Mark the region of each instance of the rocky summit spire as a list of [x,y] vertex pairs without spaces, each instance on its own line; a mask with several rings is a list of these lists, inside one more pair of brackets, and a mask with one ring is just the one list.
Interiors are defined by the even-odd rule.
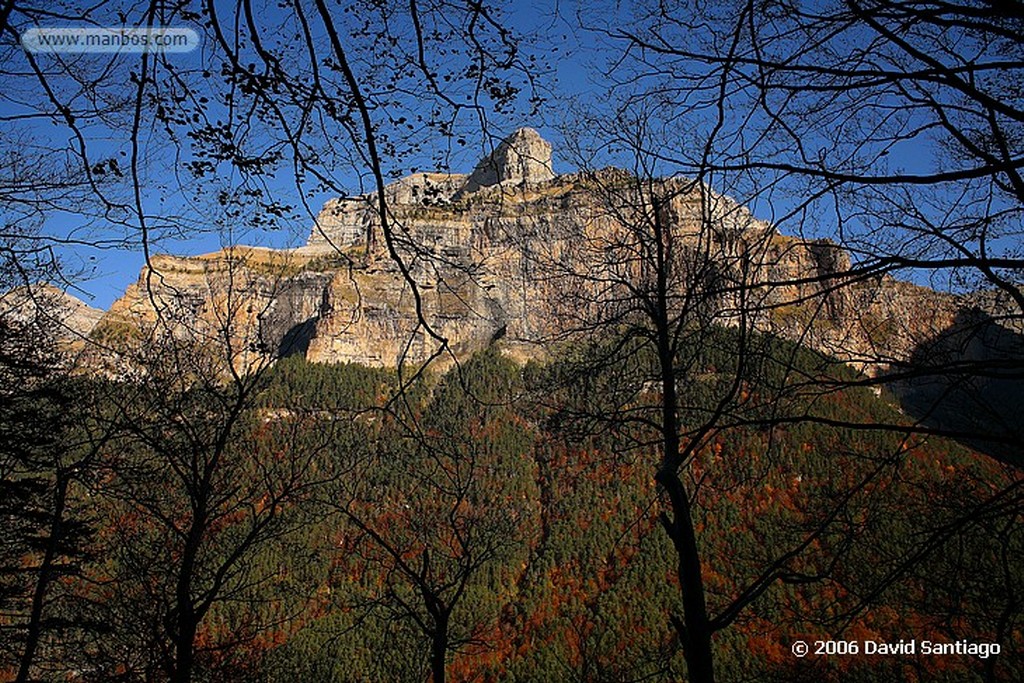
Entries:
[[492,154],[481,161],[468,179],[465,190],[470,192],[499,183],[517,184],[524,183],[528,184],[544,182],[554,178],[551,162],[553,148],[533,128],[519,128],[499,144]]

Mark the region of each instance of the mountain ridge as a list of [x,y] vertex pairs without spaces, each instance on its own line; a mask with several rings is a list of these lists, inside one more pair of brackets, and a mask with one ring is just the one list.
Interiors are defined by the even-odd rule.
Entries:
[[[910,359],[915,349],[954,325],[965,299],[888,277],[854,278],[848,254],[829,240],[806,240],[782,234],[733,200],[682,178],[650,180],[650,197],[632,174],[616,169],[555,175],[551,167],[551,146],[531,129],[520,129],[506,140],[470,174],[418,173],[386,186],[391,245],[385,243],[375,194],[329,200],[314,223],[305,246],[287,251],[238,246],[198,257],[156,256],[98,323],[96,330],[152,327],[160,316],[172,334],[184,334],[192,326],[207,334],[226,319],[234,320],[243,365],[257,356],[284,356],[300,352],[313,362],[354,362],[381,367],[424,362],[448,351],[461,358],[500,339],[505,353],[520,360],[543,357],[545,345],[608,315],[609,304],[593,286],[598,274],[618,277],[641,264],[610,262],[606,254],[633,238],[646,201],[658,199],[658,219],[669,225],[680,254],[705,249],[711,275],[723,281],[710,304],[726,325],[740,313],[732,281],[758,292],[759,329],[796,340],[874,375]],[[389,247],[403,260],[401,268],[388,254]]]

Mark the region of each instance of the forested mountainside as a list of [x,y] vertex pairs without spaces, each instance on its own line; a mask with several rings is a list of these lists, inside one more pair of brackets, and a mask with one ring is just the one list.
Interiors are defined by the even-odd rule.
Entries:
[[1020,683],[1024,672],[1024,0],[495,1],[369,0],[0,0],[0,683],[449,683]]
[[[236,247],[202,257],[152,256],[136,284],[104,314],[84,307],[54,288],[17,290],[0,312],[4,401],[0,413],[3,516],[10,540],[0,555],[0,671],[15,681],[561,681],[710,680],[711,661],[720,681],[1017,681],[1024,675],[1020,658],[1024,479],[1020,471],[1019,362],[1024,344],[1004,301],[985,292],[968,299],[895,280],[882,268],[862,268],[831,242],[785,236],[728,198],[683,178],[644,178],[614,169],[557,176],[550,169],[550,147],[532,131],[519,131],[471,174],[420,174],[388,185],[384,215],[371,195],[329,202],[305,248],[287,251]],[[893,645],[889,654],[793,656],[798,644],[832,640]],[[942,656],[897,644],[928,641],[963,650]]]
[[[373,195],[328,203],[307,246],[290,252],[238,247],[198,258],[155,256],[126,295],[101,315],[48,288],[0,312],[11,360],[4,363],[3,515],[13,539],[1,556],[3,673],[16,680],[139,681],[381,681],[680,680],[699,669],[697,637],[721,681],[1020,680],[1023,478],[1020,469],[1017,366],[1024,344],[997,296],[956,297],[860,268],[831,242],[786,237],[731,200],[685,179],[643,179],[615,169],[559,176],[549,172],[550,148],[532,132],[520,132],[470,175],[420,174],[388,186],[391,235],[374,219]],[[932,642],[987,649],[936,656],[916,647],[883,655],[794,657],[794,644],[833,640],[862,643]]]
[[[38,670],[45,680],[161,680],[186,637],[191,638],[194,681],[421,681],[428,674],[454,681],[673,681],[685,678],[679,636],[667,616],[680,609],[675,554],[663,529],[653,476],[661,454],[648,422],[659,402],[654,360],[640,347],[623,362],[591,363],[625,340],[606,339],[596,345],[563,347],[549,362],[518,365],[492,347],[447,373],[400,378],[396,370],[286,358],[250,386],[246,407],[221,386],[194,381],[183,392],[167,392],[171,376],[130,383],[78,376],[50,384],[0,412],[4,431],[37,426],[25,445],[42,461],[57,448],[65,454],[60,522],[27,478],[18,499],[4,496],[5,516],[38,531],[19,547],[6,546],[3,556],[3,673],[13,679],[39,565],[47,562],[52,579],[36,630]],[[719,327],[705,344],[689,349],[678,402],[684,432],[702,422],[737,377],[743,385],[729,408],[729,427],[705,440],[688,467],[710,612],[723,620],[713,642],[721,681],[1017,681],[1022,677],[1020,600],[1024,582],[1018,470],[950,441],[899,431],[909,420],[825,357],[774,337],[757,338],[758,352],[741,366],[733,349],[740,332]],[[1002,643],[999,656],[792,657],[791,642],[827,638]],[[807,393],[806,378],[836,382],[834,391]],[[845,423],[891,425],[892,429],[843,428]],[[19,503],[35,512],[17,517]]]

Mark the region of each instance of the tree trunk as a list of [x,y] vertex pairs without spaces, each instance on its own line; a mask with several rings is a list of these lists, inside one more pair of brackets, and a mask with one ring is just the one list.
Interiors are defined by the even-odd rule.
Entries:
[[679,443],[676,407],[676,390],[674,373],[670,365],[663,368],[663,441],[665,449],[662,466],[655,478],[668,494],[672,517],[663,514],[663,524],[672,541],[678,557],[677,572],[683,603],[683,628],[679,630],[691,683],[713,683],[714,678],[710,623],[708,618],[698,544],[692,518],[690,500],[678,472]]
[[672,261],[671,234],[662,223],[660,205],[654,202],[654,226],[657,252],[657,299],[655,303],[653,321],[656,330],[660,380],[662,391],[662,421],[661,426],[663,450],[661,466],[655,478],[668,495],[672,515],[662,514],[662,523],[671,539],[678,557],[677,574],[682,595],[683,611],[682,620],[672,618],[682,643],[690,683],[714,683],[713,654],[711,644],[711,626],[708,618],[698,544],[691,511],[691,502],[679,473],[681,462],[674,349],[671,342],[668,293],[668,273]]
[[30,680],[29,676],[35,657],[42,631],[42,614],[49,585],[53,577],[55,561],[63,532],[63,516],[66,506],[66,497],[68,485],[68,477],[58,474],[55,486],[52,516],[45,551],[34,590],[25,644],[19,666],[16,683],[25,683]]
[[676,471],[664,469],[657,474],[657,479],[669,496],[673,518],[663,517],[663,524],[672,541],[678,557],[677,574],[682,594],[683,610],[682,624],[677,624],[690,681],[694,683],[714,683],[713,657],[711,643],[711,630],[707,612],[699,552],[690,509],[690,504],[682,482]]
[[201,506],[196,512],[186,540],[176,586],[176,621],[172,638],[175,648],[175,660],[172,678],[174,683],[190,683],[194,667],[194,645],[201,615],[197,614],[192,595],[192,587],[199,547],[205,527],[205,508]]
[[432,683],[444,683],[446,679],[446,656],[448,648],[448,614],[440,614],[436,620],[436,627],[432,637],[431,648],[431,665]]
[[183,615],[178,621],[178,632],[175,642],[175,667],[172,679],[174,683],[190,683],[194,666],[194,642],[197,630],[196,620]]

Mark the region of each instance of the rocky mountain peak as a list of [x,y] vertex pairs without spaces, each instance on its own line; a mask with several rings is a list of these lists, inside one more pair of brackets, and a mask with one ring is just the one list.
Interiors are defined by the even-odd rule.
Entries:
[[[392,367],[402,362],[420,363],[438,355],[438,340],[422,332],[421,315],[456,355],[464,357],[500,339],[503,350],[518,359],[544,357],[547,340],[563,338],[578,320],[599,319],[608,312],[603,292],[584,289],[592,284],[623,277],[614,250],[634,239],[627,215],[623,222],[616,196],[627,206],[636,201],[634,176],[616,169],[553,176],[550,146],[534,129],[519,129],[471,174],[417,173],[385,187],[393,246],[419,288],[415,294],[391,258],[372,253],[368,236],[381,227],[373,194],[330,201],[317,219],[306,246],[286,253],[251,249],[233,252],[232,268],[221,267],[223,254],[155,262],[159,292],[148,291],[151,281],[143,276],[105,317],[107,331],[153,324],[155,299],[180,312],[181,327],[205,334],[223,324],[224,292],[245,290],[252,299],[238,322],[239,338],[233,346],[279,356],[302,352],[310,361]],[[874,374],[909,359],[917,348],[954,324],[960,303],[952,296],[888,278],[834,286],[850,268],[850,255],[833,242],[783,235],[731,198],[676,178],[655,180],[650,190],[669,199],[660,206],[663,221],[676,237],[680,259],[698,247],[715,260],[707,269],[718,282],[742,282],[759,293],[758,329],[794,340]],[[745,304],[726,289],[707,305],[722,312],[723,324],[734,324],[730,313]]]
[[28,286],[17,287],[0,295],[0,318],[21,325],[28,325],[37,327],[45,334],[51,335],[62,341],[85,338],[102,317],[105,312],[90,306],[76,297],[50,284],[41,283]]
[[470,192],[500,183],[519,184],[534,184],[548,181],[554,178],[552,167],[552,147],[535,129],[525,127],[517,130],[505,139],[494,149],[493,153],[481,161],[468,179],[465,189]]

